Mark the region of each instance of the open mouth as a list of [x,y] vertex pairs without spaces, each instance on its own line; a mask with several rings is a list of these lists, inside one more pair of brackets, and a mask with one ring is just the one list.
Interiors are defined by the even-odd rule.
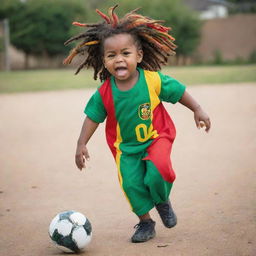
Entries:
[[118,76],[121,76],[126,75],[128,69],[125,67],[119,67],[115,68],[115,70]]
[[125,67],[118,67],[114,69],[116,70],[115,71],[123,70],[127,70],[127,68]]

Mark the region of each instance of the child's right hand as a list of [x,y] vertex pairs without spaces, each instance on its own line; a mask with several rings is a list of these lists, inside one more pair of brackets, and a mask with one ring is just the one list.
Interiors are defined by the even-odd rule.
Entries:
[[75,162],[78,168],[78,169],[83,170],[81,169],[86,167],[85,164],[85,158],[88,162],[90,158],[89,155],[87,148],[85,145],[77,145],[76,153],[75,158]]

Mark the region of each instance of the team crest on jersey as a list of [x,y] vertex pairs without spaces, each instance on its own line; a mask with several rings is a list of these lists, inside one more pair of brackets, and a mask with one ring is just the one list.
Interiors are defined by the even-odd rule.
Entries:
[[141,104],[139,107],[138,111],[139,117],[143,120],[148,120],[151,116],[151,114],[150,103],[143,103],[145,104]]

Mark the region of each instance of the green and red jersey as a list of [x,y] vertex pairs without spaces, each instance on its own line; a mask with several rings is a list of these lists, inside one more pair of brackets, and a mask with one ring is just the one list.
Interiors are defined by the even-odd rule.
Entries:
[[160,138],[166,138],[172,142],[176,136],[175,127],[169,115],[163,105],[162,101],[173,103],[173,104],[180,100],[185,90],[185,86],[178,81],[168,76],[164,75],[160,72],[154,72],[145,70],[138,68],[139,74],[139,78],[134,87],[127,91],[121,91],[117,88],[114,77],[107,79],[96,91],[87,104],[84,112],[89,118],[98,123],[103,122],[107,117],[106,124],[106,134],[107,142],[117,162],[121,154],[135,154],[144,151],[156,140]]

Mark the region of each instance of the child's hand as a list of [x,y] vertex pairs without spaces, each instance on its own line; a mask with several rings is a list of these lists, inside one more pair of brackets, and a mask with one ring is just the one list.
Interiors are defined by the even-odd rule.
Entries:
[[210,130],[211,124],[209,116],[203,111],[201,107],[198,107],[194,112],[194,117],[196,124],[197,128],[199,129],[205,127],[205,131],[208,132]]
[[75,161],[78,168],[78,169],[82,170],[82,168],[85,168],[85,158],[88,162],[89,160],[89,154],[86,146],[84,145],[77,145],[76,153],[75,157]]

